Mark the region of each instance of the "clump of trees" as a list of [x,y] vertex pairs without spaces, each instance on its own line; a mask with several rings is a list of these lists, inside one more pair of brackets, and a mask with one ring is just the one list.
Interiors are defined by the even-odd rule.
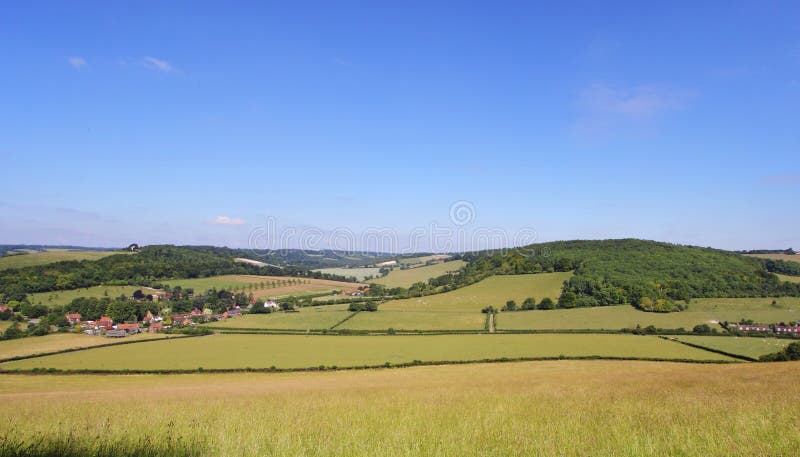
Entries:
[[369,300],[371,301],[358,302],[354,302],[349,305],[348,310],[352,312],[359,312],[361,311],[374,312],[378,310],[378,306],[377,302]]

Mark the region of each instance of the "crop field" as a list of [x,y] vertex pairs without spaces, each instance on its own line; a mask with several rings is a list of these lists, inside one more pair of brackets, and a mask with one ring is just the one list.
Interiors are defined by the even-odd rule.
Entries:
[[369,330],[385,331],[390,328],[397,330],[470,330],[479,331],[484,329],[486,316],[478,312],[465,313],[461,312],[411,311],[384,311],[380,309],[376,312],[361,312],[341,325],[336,329]]
[[358,267],[356,268],[327,268],[312,270],[314,271],[347,277],[355,277],[357,281],[364,281],[367,276],[378,277],[380,274],[380,268],[372,267]]
[[219,322],[215,322],[207,325],[222,329],[264,329],[279,330],[284,329],[301,330],[329,329],[353,313],[347,311],[347,305],[331,305],[329,306],[307,307],[300,308],[300,312],[275,312],[268,314],[251,314]]
[[398,264],[415,265],[419,264],[423,264],[429,261],[434,260],[442,260],[450,258],[452,256],[445,254],[436,254],[432,255],[415,257],[402,258],[398,259]]
[[676,339],[714,349],[720,350],[728,353],[741,355],[753,358],[757,358],[763,355],[777,352],[781,350],[794,340],[786,339],[747,337],[725,337],[703,336],[685,335],[687,336],[675,336]]
[[345,367],[394,363],[409,363],[415,360],[428,361],[467,361],[506,358],[534,357],[586,356],[658,358],[705,360],[734,360],[728,357],[649,336],[621,335],[570,335],[566,334],[512,335],[469,334],[461,335],[359,336],[219,334],[208,336],[147,343],[146,351],[137,345],[120,345],[17,361],[2,363],[0,368],[5,370],[43,368],[120,370],[217,369],[251,367],[256,368],[307,368],[321,365]]
[[[698,455],[708,456],[795,455],[800,445],[800,418],[790,406],[797,401],[796,377],[800,374],[800,363],[775,363],[766,370],[759,364],[708,365],[627,361],[550,361],[377,370],[303,373],[106,376],[0,376],[0,417],[4,418],[0,434],[0,454],[10,454],[12,448],[24,444],[38,455],[92,455],[105,444],[109,454],[125,457],[147,450],[151,455],[202,456],[364,455],[379,456],[416,455],[478,456],[524,455],[597,456],[633,456]],[[135,412],[124,414],[107,406],[129,402],[136,398]],[[260,418],[269,418],[270,427],[254,426]],[[514,433],[500,433],[512,424]]]
[[196,291],[205,291],[213,288],[242,291],[253,294],[256,298],[278,298],[291,295],[298,296],[336,290],[353,289],[364,284],[316,279],[273,276],[243,275],[225,275],[205,278],[199,278],[163,281],[171,287],[178,286],[185,288],[192,288]]
[[78,251],[59,249],[47,250],[47,251],[7,256],[0,257],[0,270],[11,268],[18,268],[41,265],[62,261],[77,260],[97,260],[101,258],[116,254],[129,254],[128,252],[118,251]]
[[42,304],[51,306],[68,304],[77,297],[101,298],[105,296],[112,297],[117,297],[121,295],[131,296],[137,290],[141,290],[146,294],[154,294],[156,290],[140,286],[95,286],[86,288],[57,291],[30,294],[29,299],[33,304]]
[[774,260],[778,260],[791,261],[800,263],[800,255],[796,254],[792,255],[793,254],[780,254],[777,253],[773,254],[743,254],[750,257],[762,258]]
[[682,328],[690,330],[696,325],[704,323],[715,327],[717,322],[730,321],[738,321],[743,318],[766,323],[800,321],[798,298],[776,298],[777,306],[770,305],[773,299],[765,298],[723,299],[693,299],[687,311],[670,313],[653,313],[640,311],[629,305],[585,308],[507,312],[503,312],[496,317],[496,326],[498,330],[552,329],[556,330],[579,329],[594,329],[617,330],[624,328],[634,328],[638,325],[645,327],[651,325],[661,328]]
[[783,275],[779,274],[777,275],[781,281],[786,281],[794,283],[800,283],[800,276],[795,276]]
[[390,301],[380,306],[380,311],[425,311],[448,312],[480,312],[483,308],[491,305],[499,309],[509,300],[513,299],[520,305],[525,298],[533,297],[539,302],[542,298],[549,297],[556,301],[560,295],[562,283],[570,277],[572,273],[547,273],[524,275],[503,275],[493,276],[472,285],[444,293],[422,297]]
[[140,341],[169,338],[180,338],[180,335],[173,335],[143,333],[122,338],[116,339],[72,333],[63,333],[34,337],[30,337],[11,340],[0,341],[0,359],[46,353],[75,348],[84,348],[107,344],[135,341]]
[[406,269],[405,270],[397,268],[393,269],[387,276],[369,281],[369,282],[383,285],[390,288],[397,287],[402,287],[406,288],[417,282],[427,282],[428,279],[440,276],[450,272],[458,270],[465,266],[466,262],[459,260],[447,262],[432,265]]

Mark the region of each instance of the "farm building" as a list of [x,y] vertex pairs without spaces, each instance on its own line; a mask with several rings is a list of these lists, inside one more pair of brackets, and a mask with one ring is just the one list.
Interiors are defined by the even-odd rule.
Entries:
[[149,334],[150,333],[157,333],[163,330],[164,326],[160,323],[154,323],[156,324],[151,324],[148,329]]
[[105,334],[106,337],[114,338],[118,338],[125,337],[129,334],[124,330],[119,330],[111,329],[113,330],[108,330]]
[[127,332],[128,333],[138,333],[141,331],[140,324],[136,323],[121,323],[123,324],[118,324],[116,327],[117,330],[122,330]]
[[74,325],[80,322],[81,320],[81,314],[77,313],[68,313],[64,315],[66,319],[70,325]]
[[771,331],[770,326],[765,324],[738,324],[730,324],[731,329],[740,331],[745,332],[766,332]]
[[777,333],[790,334],[800,334],[800,325],[778,325],[774,327],[774,331]]

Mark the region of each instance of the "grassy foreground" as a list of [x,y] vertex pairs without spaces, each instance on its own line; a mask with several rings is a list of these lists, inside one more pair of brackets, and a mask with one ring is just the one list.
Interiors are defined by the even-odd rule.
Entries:
[[[508,455],[561,456],[708,456],[795,455],[800,444],[800,417],[790,405],[796,401],[795,379],[800,372],[800,363],[775,363],[766,370],[759,364],[705,365],[607,361],[554,361],[319,373],[158,376],[0,376],[0,455],[76,455],[331,456],[504,456]],[[133,398],[136,406],[123,413],[113,405],[128,405]]]
[[650,336],[620,335],[597,335],[541,334],[507,335],[471,334],[461,335],[355,336],[221,334],[208,336],[150,342],[145,345],[119,345],[9,362],[0,364],[0,368],[5,370],[41,368],[111,370],[171,370],[218,369],[267,368],[274,366],[280,369],[289,368],[377,366],[389,362],[393,364],[408,363],[418,360],[425,362],[493,360],[503,358],[585,356],[679,359],[688,360],[734,360],[724,356]]

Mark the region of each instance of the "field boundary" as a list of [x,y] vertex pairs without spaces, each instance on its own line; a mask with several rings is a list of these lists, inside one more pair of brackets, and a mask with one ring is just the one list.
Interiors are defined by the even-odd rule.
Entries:
[[0,374],[37,375],[47,374],[70,375],[131,375],[154,374],[177,375],[183,374],[220,373],[273,373],[368,370],[381,369],[404,368],[419,366],[437,366],[479,364],[486,363],[502,363],[548,361],[577,360],[641,361],[704,364],[734,364],[743,362],[725,360],[643,357],[601,356],[569,356],[561,355],[559,356],[479,359],[461,360],[426,361],[416,360],[411,362],[397,363],[387,363],[375,365],[364,365],[340,367],[335,365],[298,368],[279,368],[275,367],[263,368],[205,368],[170,370],[110,370],[90,369],[66,370],[51,368],[42,368],[5,370],[0,367]]
[[77,347],[48,352],[17,356],[8,358],[0,359],[0,364],[7,362],[43,357],[47,356],[80,351],[112,346],[134,344],[144,343],[167,340],[203,336],[208,336],[206,335],[186,335],[181,334],[162,338],[156,338],[137,341],[120,341],[98,345],[83,347]]
[[708,347],[701,345],[680,340],[676,338],[672,337],[663,336],[659,336],[659,338],[669,341],[685,345],[691,347],[722,355],[728,356],[734,358],[744,360],[750,362],[759,362],[758,359],[717,349]]
[[354,311],[354,312],[329,328],[329,330],[332,330],[339,326],[350,319],[356,316],[360,311]]

